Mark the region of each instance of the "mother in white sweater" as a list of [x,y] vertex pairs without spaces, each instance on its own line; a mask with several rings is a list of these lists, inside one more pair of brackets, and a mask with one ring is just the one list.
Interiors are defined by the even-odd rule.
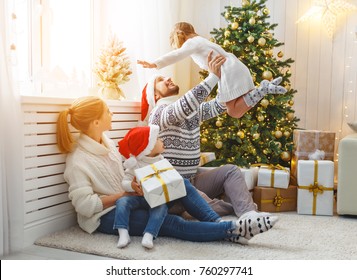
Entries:
[[[113,228],[115,217],[115,209],[116,201],[124,196],[138,194],[125,192],[121,184],[124,174],[122,163],[122,157],[112,140],[107,137],[103,132],[111,129],[111,122],[112,114],[104,101],[97,97],[84,97],[77,99],[67,110],[60,112],[57,124],[57,143],[60,151],[67,154],[66,165],[64,176],[69,185],[69,197],[77,213],[78,224],[85,231],[89,233],[96,231],[118,235],[118,230]],[[186,240],[202,242],[226,239],[238,243],[245,243],[255,235],[270,229],[276,221],[274,217],[252,220],[244,219],[236,221],[216,222],[203,222],[187,221],[178,216],[168,214],[158,235],[174,237]],[[141,236],[147,223],[148,217],[148,209],[138,209],[131,213],[129,232],[132,236]],[[183,197],[182,204],[191,215],[197,211],[196,205]],[[79,138],[75,141],[68,126],[68,117],[72,126],[80,132]],[[198,193],[197,198],[202,203],[206,203]]]

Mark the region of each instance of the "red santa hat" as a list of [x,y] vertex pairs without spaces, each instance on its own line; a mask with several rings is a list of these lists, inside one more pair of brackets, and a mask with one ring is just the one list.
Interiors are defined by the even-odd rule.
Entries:
[[123,139],[118,142],[119,146],[119,151],[126,159],[124,163],[124,168],[131,168],[135,166],[137,162],[136,159],[139,159],[147,155],[151,152],[155,145],[158,138],[159,130],[159,126],[155,125],[150,125],[148,126],[136,127],[129,130]]
[[161,75],[156,74],[151,77],[146,85],[142,91],[141,112],[141,121],[143,122],[148,120],[150,113],[155,106],[156,102],[154,91],[155,91],[155,79]]

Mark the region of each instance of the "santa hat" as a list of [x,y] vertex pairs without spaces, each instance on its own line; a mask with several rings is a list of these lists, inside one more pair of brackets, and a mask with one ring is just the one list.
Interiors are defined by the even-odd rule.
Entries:
[[136,127],[129,130],[129,131],[122,140],[118,142],[119,146],[119,151],[126,159],[124,163],[124,168],[131,168],[135,166],[137,162],[136,159],[139,159],[147,155],[151,152],[155,145],[158,138],[159,130],[159,126],[155,125],[148,125],[150,126]]
[[147,121],[149,117],[150,113],[155,106],[156,103],[154,91],[155,91],[155,79],[161,75],[156,74],[151,77],[146,85],[142,91],[141,112],[141,121]]

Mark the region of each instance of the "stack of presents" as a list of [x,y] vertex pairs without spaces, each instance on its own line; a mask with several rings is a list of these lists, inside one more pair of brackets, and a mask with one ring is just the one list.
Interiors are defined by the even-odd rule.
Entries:
[[[319,215],[333,215],[334,197],[334,161],[335,133],[311,130],[294,130],[293,138],[294,146],[290,168],[277,165],[259,164],[248,169],[240,168],[259,211],[274,212],[297,211],[298,214]],[[156,206],[180,198],[186,194],[183,179],[166,159],[149,166],[136,170],[136,178],[141,181],[145,197],[152,208]],[[214,153],[202,153],[200,165],[203,165],[215,159]],[[199,171],[203,171],[210,167],[201,167]]]
[[[248,188],[252,193],[254,202],[258,205],[258,211],[273,212],[297,211],[298,214],[319,215],[333,215],[334,203],[334,161],[335,133],[312,130],[294,130],[293,138],[294,144],[290,169],[279,165],[270,165],[266,164],[254,165],[249,169],[241,169],[245,177]],[[208,155],[202,155],[207,158],[202,163],[207,162]],[[214,155],[209,155],[212,159]]]

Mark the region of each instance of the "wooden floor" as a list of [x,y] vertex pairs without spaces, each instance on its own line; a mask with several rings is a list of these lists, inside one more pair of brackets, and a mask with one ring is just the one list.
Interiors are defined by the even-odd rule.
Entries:
[[107,258],[105,257],[87,254],[78,253],[70,251],[63,250],[40,246],[33,245],[26,248],[21,252],[12,254],[7,256],[0,257],[1,260],[111,260],[111,258]]

